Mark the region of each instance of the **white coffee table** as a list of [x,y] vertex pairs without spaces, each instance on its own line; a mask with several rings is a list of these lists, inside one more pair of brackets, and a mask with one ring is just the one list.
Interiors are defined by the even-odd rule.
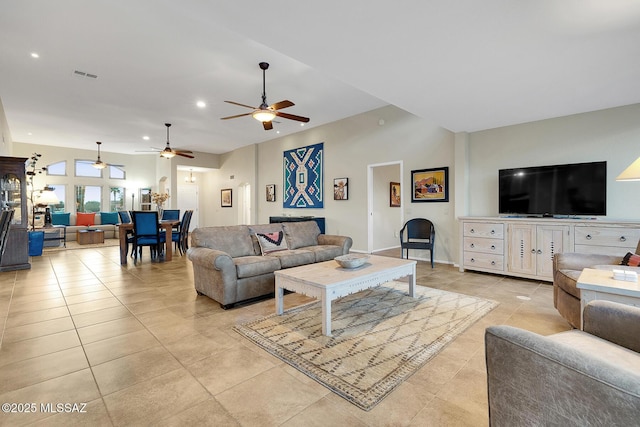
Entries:
[[581,291],[581,318],[585,307],[590,301],[597,300],[604,300],[622,303],[640,307],[640,284],[637,282],[631,282],[613,279],[613,274],[612,270],[596,269],[585,268],[579,277],[576,285]]
[[415,294],[416,278],[416,261],[386,257],[372,255],[363,266],[353,269],[346,269],[339,266],[334,260],[286,269],[275,272],[275,288],[276,312],[279,316],[284,313],[283,298],[285,289],[320,299],[322,304],[322,331],[323,335],[331,336],[331,302],[338,298],[370,288],[404,277],[409,275],[408,293],[412,298]]

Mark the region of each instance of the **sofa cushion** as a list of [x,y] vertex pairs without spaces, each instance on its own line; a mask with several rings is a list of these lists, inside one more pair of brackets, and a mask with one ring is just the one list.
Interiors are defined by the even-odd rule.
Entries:
[[267,233],[257,233],[255,234],[258,240],[262,255],[266,255],[270,253],[289,249],[288,248],[287,243],[283,231],[277,231],[279,232]]
[[298,266],[303,265],[311,264],[315,262],[315,254],[307,250],[298,249],[294,250],[289,250],[274,252],[267,255],[266,257],[271,257],[279,259],[280,261],[281,268],[289,268]]
[[268,224],[248,225],[251,234],[253,245],[254,243],[254,250],[256,254],[261,254],[261,248],[257,238],[256,233],[271,233],[276,232],[283,231],[282,224],[280,223],[272,223]]
[[318,245],[318,237],[320,233],[319,227],[315,221],[303,221],[301,222],[296,222],[284,223],[282,224],[288,243],[289,249],[296,249],[308,246]]
[[335,259],[335,257],[343,255],[342,251],[342,247],[334,245],[319,245],[315,246],[310,246],[299,249],[307,250],[314,253],[315,258],[315,262],[322,262]]
[[91,226],[95,225],[95,213],[82,213],[78,212],[76,215],[76,225],[79,226]]
[[260,254],[255,252],[248,226],[220,226],[218,227],[212,227],[198,228],[194,230],[191,236],[192,247],[204,247],[225,252],[233,258]]
[[110,224],[114,225],[118,224],[119,221],[117,212],[101,212],[100,215],[100,221],[102,225],[105,225]]
[[238,279],[252,277],[273,272],[280,269],[280,263],[278,259],[269,257],[259,256],[245,256],[241,257],[237,257],[233,259],[235,266],[236,264],[237,275]]
[[52,213],[51,215],[52,221],[52,225],[59,225],[70,226],[70,213]]

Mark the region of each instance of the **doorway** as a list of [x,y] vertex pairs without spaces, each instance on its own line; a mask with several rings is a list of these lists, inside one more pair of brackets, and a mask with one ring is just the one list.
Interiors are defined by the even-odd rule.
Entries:
[[[402,182],[403,170],[403,161],[398,161],[368,165],[367,177],[368,199],[368,236],[367,249],[368,253],[393,248],[399,246],[399,233],[404,221],[403,209],[404,203],[404,186]],[[401,183],[400,207],[390,206],[390,194],[391,182]]]
[[187,210],[193,210],[193,214],[191,220],[189,228],[190,233],[194,229],[198,227],[199,220],[198,219],[198,187],[196,183],[191,185],[178,185],[177,205],[181,210],[183,212]]

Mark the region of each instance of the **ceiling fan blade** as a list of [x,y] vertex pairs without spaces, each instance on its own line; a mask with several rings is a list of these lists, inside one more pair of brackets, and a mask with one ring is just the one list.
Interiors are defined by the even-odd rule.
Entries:
[[254,107],[244,104],[239,103],[232,101],[223,101],[225,102],[236,105],[256,110],[258,108]]
[[275,114],[279,117],[285,118],[287,119],[294,120],[302,122],[309,122],[310,119],[306,117],[299,116],[280,112],[275,110]]
[[277,110],[290,107],[295,105],[294,103],[288,100],[285,100],[281,101],[271,105],[269,108],[275,110]]
[[273,129],[273,126],[271,122],[262,122],[264,129],[265,130],[269,130]]
[[184,157],[194,159],[192,158],[196,158],[193,155],[182,152],[176,151],[175,153],[176,155]]
[[107,163],[108,166],[115,167],[125,167],[125,165],[115,164],[113,164]]
[[253,113],[243,113],[245,114],[241,114],[225,117],[221,118],[221,120],[225,120],[230,119],[241,117],[250,115]]
[[177,153],[181,153],[192,154],[194,153],[190,150],[176,149],[173,150]]

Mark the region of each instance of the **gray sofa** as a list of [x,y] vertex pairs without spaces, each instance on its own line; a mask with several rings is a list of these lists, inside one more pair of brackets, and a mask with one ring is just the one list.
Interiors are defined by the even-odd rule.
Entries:
[[[618,255],[592,254],[567,252],[555,254],[553,260],[553,276],[554,306],[562,317],[566,319],[571,326],[579,329],[581,320],[580,312],[581,308],[580,295],[580,289],[577,288],[577,281],[581,273],[584,268],[604,268],[603,266],[607,265],[618,268],[626,268],[619,265],[623,257]],[[635,253],[640,253],[640,242],[639,242]]]
[[[226,309],[239,302],[274,294],[275,285],[274,271],[287,268],[330,260],[336,257],[348,253],[352,244],[351,237],[321,234],[317,224],[313,221],[271,224],[227,226],[196,228],[191,235],[191,246],[186,253],[193,266],[195,288],[198,294],[207,296],[218,302]],[[256,234],[282,233],[287,249],[264,254]]]
[[606,301],[597,300],[589,303],[584,310],[584,331],[572,330],[551,335],[547,337],[509,326],[493,326],[486,329],[485,337],[490,426],[626,426],[637,425],[640,421],[640,308]]

